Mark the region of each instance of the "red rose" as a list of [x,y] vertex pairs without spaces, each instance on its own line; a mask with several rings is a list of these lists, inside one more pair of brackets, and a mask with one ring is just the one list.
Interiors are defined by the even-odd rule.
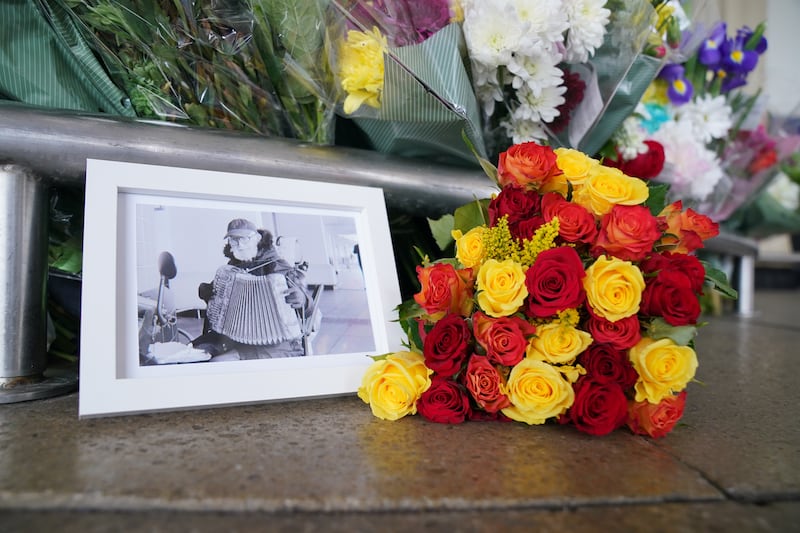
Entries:
[[671,326],[679,326],[695,324],[701,312],[701,308],[696,294],[692,286],[692,282],[688,276],[682,272],[673,270],[663,270],[654,278],[650,278],[642,294],[641,313],[648,316],[662,316]]
[[634,434],[647,435],[653,438],[661,438],[671,431],[683,415],[685,407],[686,390],[676,395],[667,397],[657,404],[652,404],[648,402],[631,402],[629,406],[627,425]]
[[542,214],[545,222],[550,222],[553,218],[558,217],[559,223],[559,236],[569,243],[594,243],[598,232],[594,215],[584,207],[578,204],[568,201],[558,193],[550,192],[542,196],[541,203]]
[[525,355],[529,337],[535,334],[535,327],[524,319],[514,316],[508,317],[492,318],[477,310],[473,315],[473,330],[477,341],[484,349],[490,362],[506,366],[512,366],[518,363]]
[[648,151],[642,154],[638,154],[634,159],[626,160],[619,154],[616,160],[608,159],[604,161],[605,165],[618,168],[623,171],[626,175],[643,179],[650,179],[654,178],[660,174],[664,166],[665,160],[665,155],[663,146],[655,140],[647,140],[643,142],[648,146]]
[[425,311],[429,315],[431,320],[438,320],[449,312],[467,316],[471,313],[473,306],[473,292],[474,282],[471,269],[456,270],[451,263],[437,263],[427,267],[417,266],[416,271],[422,289],[414,295],[414,299]]
[[624,391],[634,386],[638,378],[637,372],[633,367],[626,351],[617,349],[607,344],[601,344],[594,342],[583,352],[578,357],[578,361],[586,370],[586,377],[601,383],[617,383]]
[[649,209],[643,206],[635,206],[615,205],[612,210],[601,218],[599,234],[592,252],[595,257],[606,254],[625,261],[639,261],[652,251],[654,243],[660,239],[662,235],[658,221],[651,213]]
[[683,273],[689,278],[692,288],[696,294],[701,294],[705,278],[705,268],[696,256],[679,253],[664,252],[663,254],[654,254],[646,258],[640,265],[640,270],[646,274],[654,274],[660,271],[671,270]]
[[544,221],[540,213],[540,195],[533,191],[529,191],[516,187],[506,187],[489,202],[488,209],[490,225],[495,226],[500,217],[507,216],[508,227],[512,236],[518,239],[530,238]]
[[526,311],[528,316],[532,318],[542,318],[551,316],[566,309],[579,307],[585,301],[585,293],[582,280],[585,274],[582,262],[577,252],[572,247],[564,246],[546,250],[538,255],[534,263],[526,272],[526,285],[529,295],[526,299]]
[[625,424],[628,413],[628,403],[622,388],[617,383],[602,383],[583,375],[574,385],[575,395],[574,402],[568,412],[569,419],[579,431],[598,436],[608,434]]
[[426,366],[440,376],[449,378],[458,372],[468,353],[470,345],[471,333],[466,322],[461,316],[454,314],[449,314],[435,323],[433,327],[424,338],[423,345],[423,353]]
[[586,322],[586,330],[589,332],[596,343],[607,344],[617,350],[626,350],[637,344],[641,338],[641,326],[638,317],[634,315],[612,322],[602,317],[595,315],[591,311],[589,317]]
[[486,356],[476,354],[471,357],[467,365],[464,381],[467,389],[474,400],[482,409],[489,413],[496,413],[511,405],[507,396],[503,393],[501,388],[504,381],[500,373],[491,363]]
[[540,145],[534,142],[526,142],[511,146],[507,151],[500,153],[498,161],[498,181],[501,187],[512,186],[535,190],[552,177],[562,173],[556,163],[556,155],[551,147]]
[[502,216],[507,216],[510,224],[531,217],[540,211],[540,195],[533,191],[527,191],[523,189],[515,187],[505,187],[488,204],[489,223],[493,227]]
[[416,405],[418,413],[429,421],[437,423],[450,424],[462,423],[469,415],[470,410],[469,399],[463,387],[454,381],[441,378],[434,378],[430,386],[419,398]]

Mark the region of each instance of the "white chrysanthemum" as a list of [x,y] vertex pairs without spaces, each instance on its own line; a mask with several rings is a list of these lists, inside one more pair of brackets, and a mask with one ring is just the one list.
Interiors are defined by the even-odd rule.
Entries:
[[541,43],[534,48],[533,52],[525,55],[515,55],[511,62],[507,65],[508,71],[512,74],[511,85],[515,90],[519,90],[523,85],[527,85],[535,96],[539,96],[544,87],[561,85],[563,81],[563,72],[557,66],[560,57],[550,54]]
[[594,54],[595,49],[602,45],[610,15],[610,10],[605,8],[606,0],[564,0],[564,7],[569,23],[569,31],[567,35],[567,54],[565,60],[570,63],[582,63],[587,61],[590,56]]
[[529,120],[537,122],[552,122],[559,114],[558,107],[566,101],[563,94],[567,91],[563,85],[543,87],[539,95],[534,95],[529,87],[525,85],[516,93],[519,101],[519,106],[512,111],[512,116],[514,120]]
[[550,46],[554,44],[563,42],[565,33],[569,27],[567,16],[562,4],[562,0],[538,0],[534,2],[530,0],[512,0],[518,19],[530,25],[530,34],[535,34],[537,40]]
[[728,104],[725,97],[721,95],[715,97],[708,94],[703,94],[691,102],[680,107],[678,111],[677,120],[689,124],[693,135],[703,143],[708,143],[713,140],[725,137],[733,125],[731,108]]
[[692,134],[689,123],[670,121],[663,124],[659,130],[653,135],[653,139],[661,143],[664,148],[666,161],[665,168],[657,180],[666,182],[671,185],[670,193],[677,199],[705,201],[724,176],[717,156]]
[[512,55],[519,47],[529,29],[527,24],[516,19],[513,5],[505,1],[495,1],[489,2],[473,1],[464,3],[464,20],[462,27],[469,53],[473,61],[489,66],[497,67],[502,65],[506,65],[511,61]]
[[613,140],[622,157],[626,160],[633,160],[639,155],[648,152],[648,147],[644,142],[647,138],[647,132],[641,125],[639,117],[632,115],[625,119],[620,127],[613,135]]
[[547,140],[547,136],[540,122],[528,120],[514,120],[512,116],[510,119],[502,122],[501,126],[505,129],[507,134],[511,139],[514,144],[519,144],[525,142],[535,141],[539,142]]

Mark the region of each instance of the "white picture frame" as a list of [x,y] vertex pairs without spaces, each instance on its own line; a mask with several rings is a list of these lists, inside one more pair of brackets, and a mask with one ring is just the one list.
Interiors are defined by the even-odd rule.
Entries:
[[[389,352],[400,346],[402,332],[394,314],[400,295],[383,192],[377,188],[291,179],[91,159],[87,160],[82,281],[79,410],[80,418],[353,394],[373,356]],[[192,291],[199,292],[199,282],[214,281],[214,269],[228,260],[223,253],[228,220],[246,219],[271,232],[280,256],[291,266],[299,266],[309,278],[306,294],[317,298],[317,310],[328,304],[330,310],[319,312],[306,356],[246,359],[243,354],[252,352],[249,347],[212,356],[193,347],[201,326],[208,329],[202,301],[193,309]],[[158,272],[163,257],[172,257],[171,272]],[[152,327],[156,307],[169,317]],[[157,295],[175,292],[168,307]],[[316,227],[325,241],[317,243]],[[320,246],[327,255],[318,256]]]

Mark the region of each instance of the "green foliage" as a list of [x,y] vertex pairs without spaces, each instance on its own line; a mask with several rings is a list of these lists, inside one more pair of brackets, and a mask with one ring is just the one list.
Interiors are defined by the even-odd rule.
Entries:
[[188,122],[194,125],[238,130],[329,144],[333,142],[333,78],[328,68],[324,43],[325,0],[219,0],[214,2],[174,0],[64,0],[107,67],[111,77],[128,95],[138,116]]
[[682,346],[686,346],[690,345],[697,334],[697,326],[673,326],[669,324],[661,317],[656,317],[647,326],[647,336],[657,340],[665,338],[669,338],[678,345]]
[[701,261],[705,269],[705,280],[715,290],[723,296],[727,298],[734,299],[738,299],[738,292],[729,285],[725,272],[713,267],[708,263],[704,261]]
[[667,205],[667,196],[669,189],[669,185],[661,183],[648,183],[649,195],[647,200],[644,205],[649,208],[650,212],[656,217]]
[[441,250],[446,249],[453,241],[451,233],[454,227],[454,223],[455,217],[451,214],[446,214],[438,219],[427,219],[433,236],[437,244]]

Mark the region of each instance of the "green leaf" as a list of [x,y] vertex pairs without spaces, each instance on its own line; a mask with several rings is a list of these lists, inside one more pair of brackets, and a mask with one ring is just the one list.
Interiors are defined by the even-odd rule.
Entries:
[[667,194],[669,190],[669,184],[662,184],[648,183],[649,195],[644,205],[649,208],[652,214],[656,216],[667,206]]
[[473,144],[467,135],[465,131],[462,130],[462,138],[488,177],[496,184],[498,184],[498,172],[496,167],[488,160],[479,155]]
[[490,200],[485,199],[481,200],[476,200],[456,209],[454,213],[454,222],[453,229],[460,230],[465,233],[474,228],[482,225],[487,224],[488,216],[488,205]]
[[402,326],[408,319],[413,319],[424,316],[425,312],[424,309],[413,299],[410,299],[403,302],[397,306],[398,316]]
[[738,292],[731,287],[724,272],[711,266],[706,261],[701,261],[701,262],[705,268],[705,280],[711,284],[713,288],[723,296],[727,298],[734,299],[738,299]]
[[436,220],[428,218],[428,221],[432,234],[437,244],[441,250],[445,250],[449,244],[453,242],[453,239],[451,233],[454,228],[454,216],[451,214],[446,214]]
[[683,346],[688,346],[693,340],[697,333],[697,326],[673,326],[667,323],[664,319],[659,317],[652,320],[647,328],[647,335],[652,338],[657,340],[665,338],[669,338],[678,345]]

